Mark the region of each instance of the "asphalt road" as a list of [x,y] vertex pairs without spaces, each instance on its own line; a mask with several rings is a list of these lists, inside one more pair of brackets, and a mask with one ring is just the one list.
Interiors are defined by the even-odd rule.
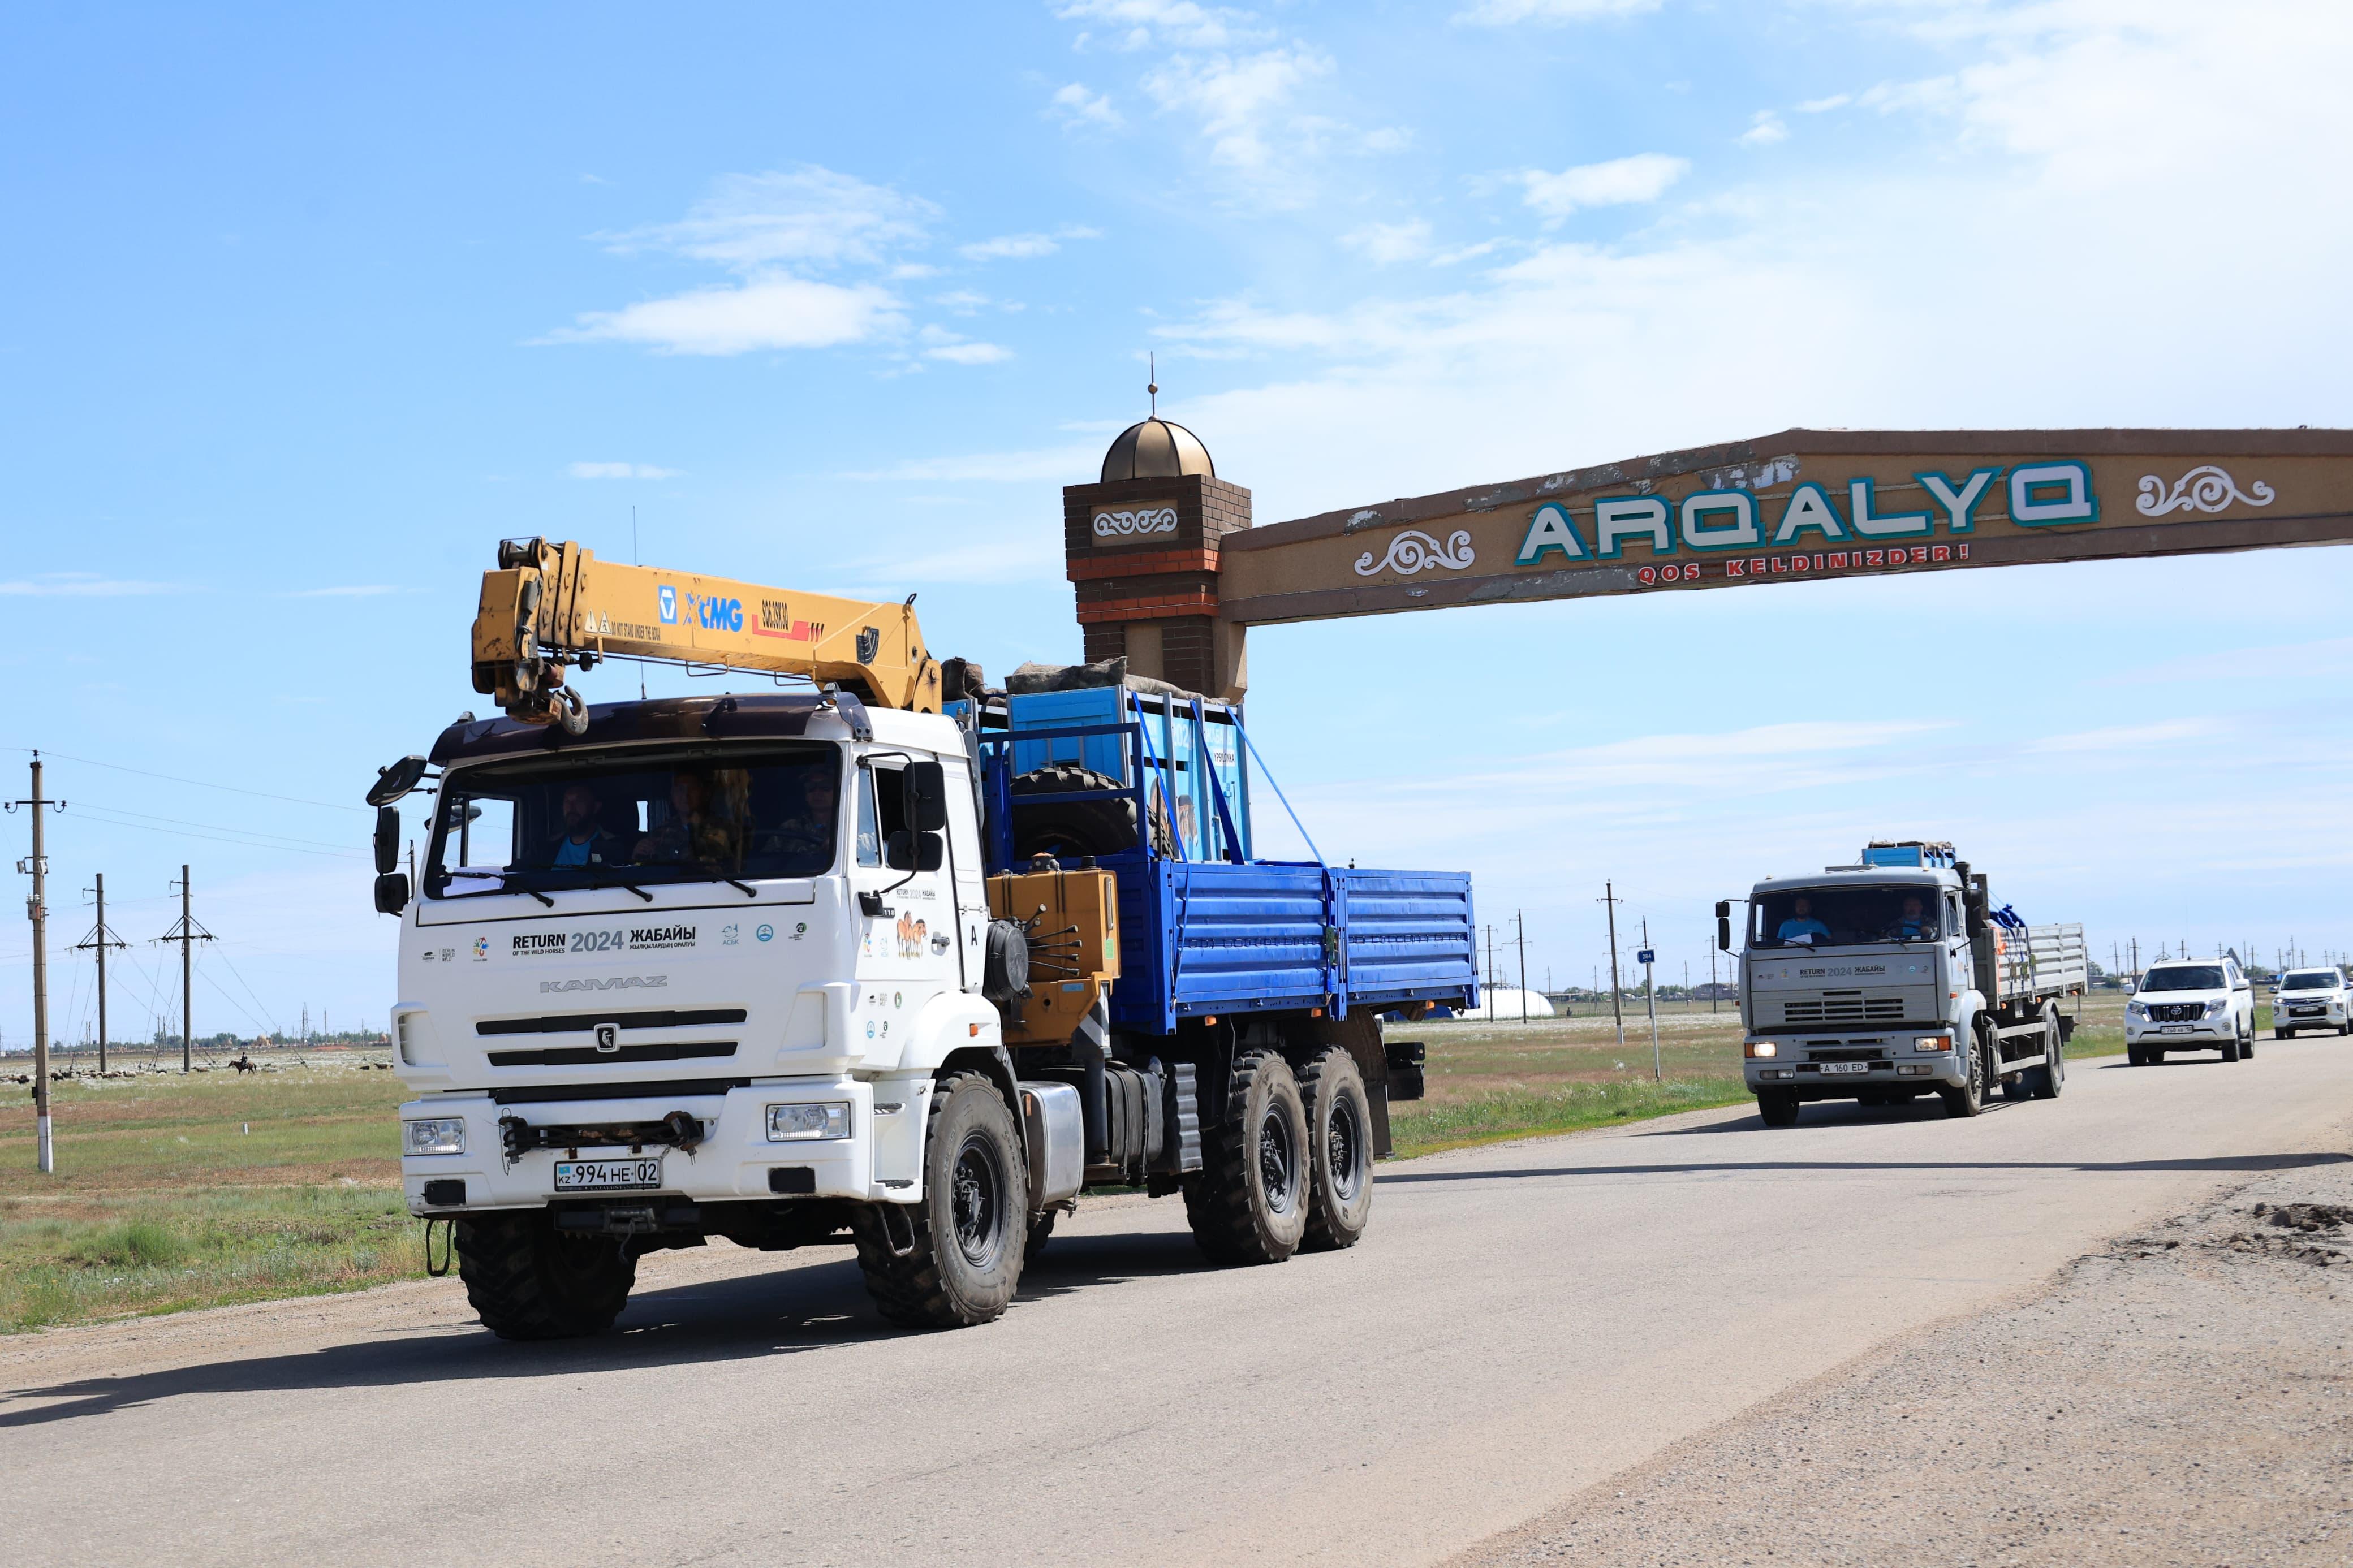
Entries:
[[2353,1142],[2353,1040],[2270,1041],[2246,1064],[2078,1062],[2060,1102],[1998,1103],[1984,1118],[1810,1107],[1799,1129],[1771,1132],[1737,1109],[1386,1166],[1367,1239],[1350,1252],[1230,1272],[1199,1265],[1175,1201],[1106,1201],[1067,1223],[1006,1320],[977,1331],[908,1337],[878,1326],[845,1248],[766,1258],[723,1247],[649,1259],[620,1334],[582,1345],[505,1346],[472,1327],[450,1282],[0,1341],[0,1467],[11,1498],[0,1528],[9,1563],[667,1564],[1430,1563],[1537,1515],[1667,1447],[1909,1331],[2019,1296],[2110,1235],[2187,1209],[2253,1174],[2346,1160]]

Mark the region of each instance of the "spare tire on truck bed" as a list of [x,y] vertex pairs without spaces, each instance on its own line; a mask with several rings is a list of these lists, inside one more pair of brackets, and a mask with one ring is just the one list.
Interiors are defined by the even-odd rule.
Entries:
[[[1119,781],[1072,763],[1057,763],[1018,775],[1010,782],[1013,853],[1017,864],[1041,853],[1066,859],[1114,854],[1136,847],[1135,803],[1130,798],[1056,800],[1055,795],[1120,789]],[[1165,808],[1155,790],[1153,794],[1150,816],[1153,847],[1162,856],[1174,856],[1175,847]]]

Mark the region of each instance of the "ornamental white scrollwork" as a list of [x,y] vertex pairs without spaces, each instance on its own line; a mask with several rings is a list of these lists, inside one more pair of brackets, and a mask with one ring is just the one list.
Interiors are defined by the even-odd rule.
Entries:
[[2143,515],[2160,516],[2178,510],[2194,510],[2209,513],[2219,512],[2233,502],[2256,507],[2268,506],[2275,497],[2273,488],[2260,479],[2252,482],[2247,492],[2241,492],[2230,474],[2219,467],[2209,465],[2191,469],[2168,490],[2159,476],[2152,474],[2140,479],[2137,509]]
[[1388,569],[1410,576],[1426,569],[1440,567],[1460,571],[1473,565],[1475,559],[1468,530],[1456,530],[1443,545],[1427,532],[1409,529],[1394,536],[1388,544],[1386,555],[1377,562],[1369,550],[1354,563],[1356,574],[1368,576]]
[[1098,538],[1106,538],[1175,532],[1179,519],[1174,507],[1129,510],[1100,511],[1093,514],[1092,529]]

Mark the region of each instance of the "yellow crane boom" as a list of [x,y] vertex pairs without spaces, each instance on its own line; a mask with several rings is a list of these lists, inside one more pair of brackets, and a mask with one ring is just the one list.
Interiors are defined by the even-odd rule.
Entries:
[[784,590],[713,576],[604,562],[578,543],[535,539],[502,541],[497,570],[484,573],[471,648],[473,684],[514,719],[580,731],[586,722],[583,700],[564,683],[566,664],[586,669],[607,656],[633,657],[793,676],[840,686],[871,703],[921,712],[940,710],[942,667],[927,651],[911,604],[878,604]]

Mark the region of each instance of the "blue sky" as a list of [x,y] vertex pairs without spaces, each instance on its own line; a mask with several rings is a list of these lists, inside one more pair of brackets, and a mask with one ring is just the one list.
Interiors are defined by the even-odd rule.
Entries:
[[[1059,493],[1143,407],[1144,359],[1263,521],[1803,425],[1883,427],[2353,424],[2343,149],[2353,142],[2353,16],[2339,5],[1826,0],[1737,5],[1569,0],[1222,8],[1156,0],[1051,0],[992,7],[479,7],[399,15],[306,7],[16,6],[0,22],[0,282],[1,604],[9,618],[0,745],[53,752],[55,939],[80,938],[90,872],[104,870],[135,970],[185,858],[219,947],[198,985],[198,1028],[379,1017],[391,997],[390,926],[367,912],[361,787],[476,699],[462,649],[477,580],[500,536],[546,532],[625,554],[634,507],[646,560],[799,587],[919,598],[929,636],[997,669],[1078,650],[1059,553]],[[2084,920],[2094,940],[2353,946],[2344,915],[2348,552],[2338,549],[1480,610],[1259,630],[1251,639],[1253,727],[1329,854],[1472,869],[1487,918],[1526,910],[1532,968],[1581,979],[1601,960],[1599,883],[1611,877],[1673,965],[1705,961],[1706,905],[1764,875],[1843,858],[1869,834],[1951,836],[2031,917]],[[0,933],[0,1037],[29,1033],[26,928]],[[58,963],[58,1031],[78,1035],[90,988],[81,959]],[[143,1029],[149,987],[134,977],[116,1016]]]

